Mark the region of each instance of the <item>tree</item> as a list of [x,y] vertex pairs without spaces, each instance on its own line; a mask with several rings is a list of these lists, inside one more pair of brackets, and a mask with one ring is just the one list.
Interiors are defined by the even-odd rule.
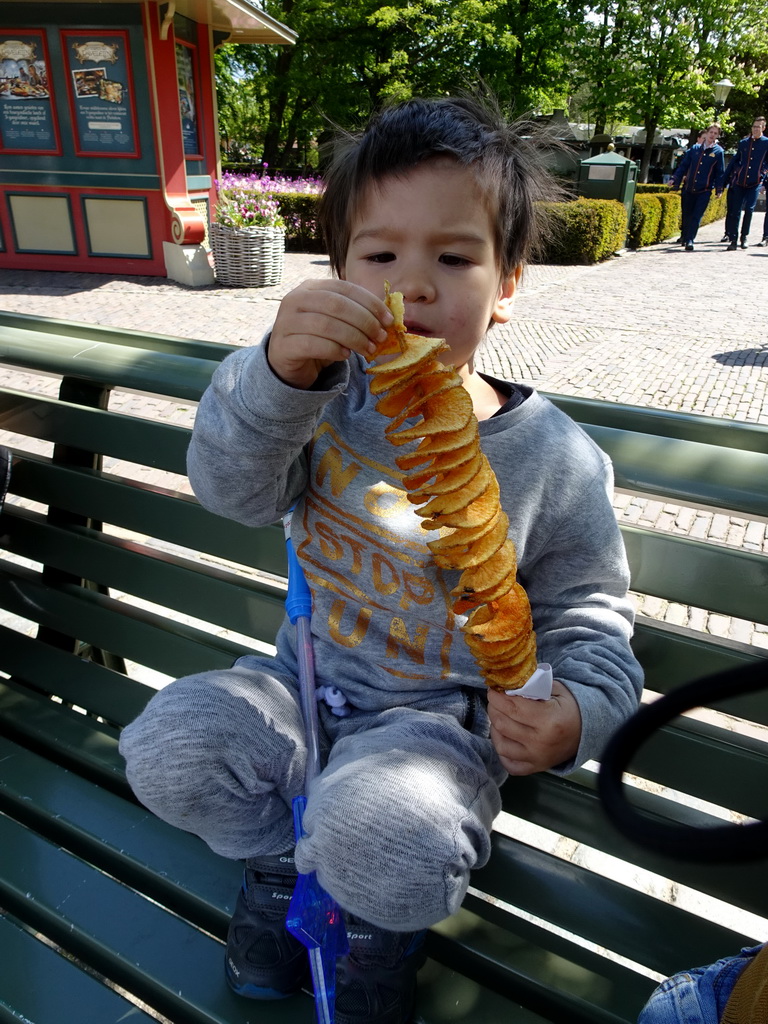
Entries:
[[569,97],[573,90],[571,69],[578,57],[578,48],[584,16],[584,3],[580,0],[509,0],[497,11],[496,20],[499,32],[507,36],[508,44],[503,50],[494,43],[484,58],[484,74],[496,93],[520,115],[536,112],[550,112],[555,108],[567,108]]
[[[458,0],[450,5],[441,0],[399,1],[383,6],[376,0],[355,0],[341,5],[329,0],[266,0],[268,12],[298,32],[298,42],[292,47],[227,46],[216,55],[220,102],[234,118],[241,108],[229,98],[245,78],[259,84],[254,103],[260,117],[263,157],[270,165],[286,166],[302,134],[315,137],[333,122],[348,128],[362,124],[383,101],[403,99],[415,94],[438,95],[469,87],[486,78],[502,98],[512,96],[510,67],[517,40],[504,25],[504,0]],[[528,0],[554,5],[561,0]]]
[[756,0],[710,0],[705,6],[693,0],[603,0],[592,9],[585,25],[585,42],[589,44],[581,79],[589,81],[596,110],[640,121],[645,130],[646,140],[640,171],[640,180],[646,180],[656,129],[696,123],[703,124],[713,117],[712,83],[727,74],[739,87],[751,89],[766,79],[767,71],[740,63],[739,53],[763,35],[764,11]]

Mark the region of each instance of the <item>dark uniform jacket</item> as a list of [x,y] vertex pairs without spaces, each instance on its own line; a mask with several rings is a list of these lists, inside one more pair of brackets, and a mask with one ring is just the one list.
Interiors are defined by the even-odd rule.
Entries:
[[678,189],[681,179],[685,178],[683,187],[684,191],[698,194],[708,192],[715,188],[724,173],[724,150],[718,143],[705,149],[703,144],[695,144],[686,153],[672,176],[673,188]]
[[737,185],[743,188],[757,187],[761,184],[768,169],[768,136],[764,135],[755,140],[751,134],[739,142],[736,152],[729,162],[721,181],[720,189],[727,185]]

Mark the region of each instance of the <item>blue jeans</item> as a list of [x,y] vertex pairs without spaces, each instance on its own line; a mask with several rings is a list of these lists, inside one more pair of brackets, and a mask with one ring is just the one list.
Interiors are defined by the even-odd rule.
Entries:
[[728,187],[727,198],[726,232],[732,241],[736,241],[739,237],[739,221],[743,209],[744,215],[741,227],[741,239],[745,240],[750,230],[752,215],[758,196],[760,185],[745,188],[737,185],[732,185]]
[[710,192],[698,193],[683,191],[681,195],[681,234],[683,242],[690,243],[695,241],[699,226],[710,199]]
[[739,955],[723,958],[710,965],[680,972],[661,983],[641,1012],[637,1024],[718,1024],[735,985],[742,972],[763,948],[761,944],[754,947],[745,947]]

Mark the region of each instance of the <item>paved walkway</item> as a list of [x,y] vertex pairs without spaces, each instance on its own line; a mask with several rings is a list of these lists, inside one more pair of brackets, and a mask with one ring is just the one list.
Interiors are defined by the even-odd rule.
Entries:
[[[702,228],[693,254],[670,242],[617,256],[595,267],[532,267],[526,274],[512,323],[492,330],[482,354],[483,367],[499,376],[535,384],[543,390],[768,424],[768,317],[764,306],[768,287],[768,248],[758,248],[762,214],[753,219],[753,244],[746,250],[727,252],[721,241],[723,221]],[[32,314],[235,344],[253,344],[271,323],[281,297],[304,278],[329,274],[328,260],[322,255],[288,254],[283,284],[262,289],[188,288],[155,278],[0,270],[0,308]],[[620,495],[615,503],[621,520],[768,552],[767,525]],[[768,645],[768,629],[646,599],[639,610],[675,622],[689,622],[714,633]],[[124,396],[131,412],[158,415],[158,401],[142,396]],[[194,411],[180,408],[164,412],[181,422],[190,421]],[[20,376],[0,369],[0,384]]]
[[[595,267],[531,267],[519,294],[514,321],[490,333],[483,359],[490,371],[552,391],[768,423],[768,319],[764,305],[768,281],[768,247],[727,252],[721,243],[722,221],[702,228],[695,253],[685,253],[679,246],[663,244],[615,257]],[[320,255],[287,254],[285,279],[280,286],[257,289],[204,288],[191,289],[156,278],[0,270],[0,308],[33,314],[235,344],[252,344],[272,322],[279,299],[303,278],[329,274],[328,261]],[[760,215],[753,218],[753,241],[759,241]]]

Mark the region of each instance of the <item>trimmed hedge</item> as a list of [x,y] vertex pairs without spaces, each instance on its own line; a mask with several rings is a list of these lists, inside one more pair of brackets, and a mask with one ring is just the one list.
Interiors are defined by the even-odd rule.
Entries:
[[629,241],[630,247],[635,248],[655,244],[659,239],[662,215],[662,206],[657,195],[641,195],[635,195],[629,226]]
[[[630,220],[629,245],[634,248],[655,244],[669,238],[681,230],[681,200],[679,192],[672,192],[665,186],[647,186],[645,191],[636,195]],[[700,223],[707,224],[724,217],[726,210],[726,197],[725,192],[720,198],[712,196]]]
[[574,201],[562,203],[542,203],[540,208],[546,217],[545,247],[541,257],[541,262],[566,264],[592,264],[604,259],[624,247],[626,232],[626,212],[623,204],[615,200],[600,200],[580,198]]
[[727,208],[727,189],[719,198],[712,195],[710,201],[701,221],[702,224],[708,224],[725,217]]
[[[669,190],[666,186],[644,186],[635,197],[627,239],[625,207],[619,201],[578,198],[571,202],[541,204],[546,223],[543,249],[538,258],[540,262],[563,264],[593,264],[605,259],[628,244],[632,248],[651,245],[670,237],[680,230],[680,194]],[[318,195],[309,193],[276,193],[280,211],[286,223],[286,247],[288,251],[324,253],[326,249],[318,234],[316,214]],[[726,198],[725,194],[718,199],[712,198],[702,220],[706,224],[725,216]]]
[[659,229],[659,241],[667,239],[680,232],[681,228],[681,200],[679,192],[668,191],[664,193],[658,193],[656,197],[661,205],[661,217]]
[[309,193],[283,193],[275,195],[281,213],[286,225],[286,250],[296,252],[325,252],[319,235],[317,221],[317,209],[318,195]]

